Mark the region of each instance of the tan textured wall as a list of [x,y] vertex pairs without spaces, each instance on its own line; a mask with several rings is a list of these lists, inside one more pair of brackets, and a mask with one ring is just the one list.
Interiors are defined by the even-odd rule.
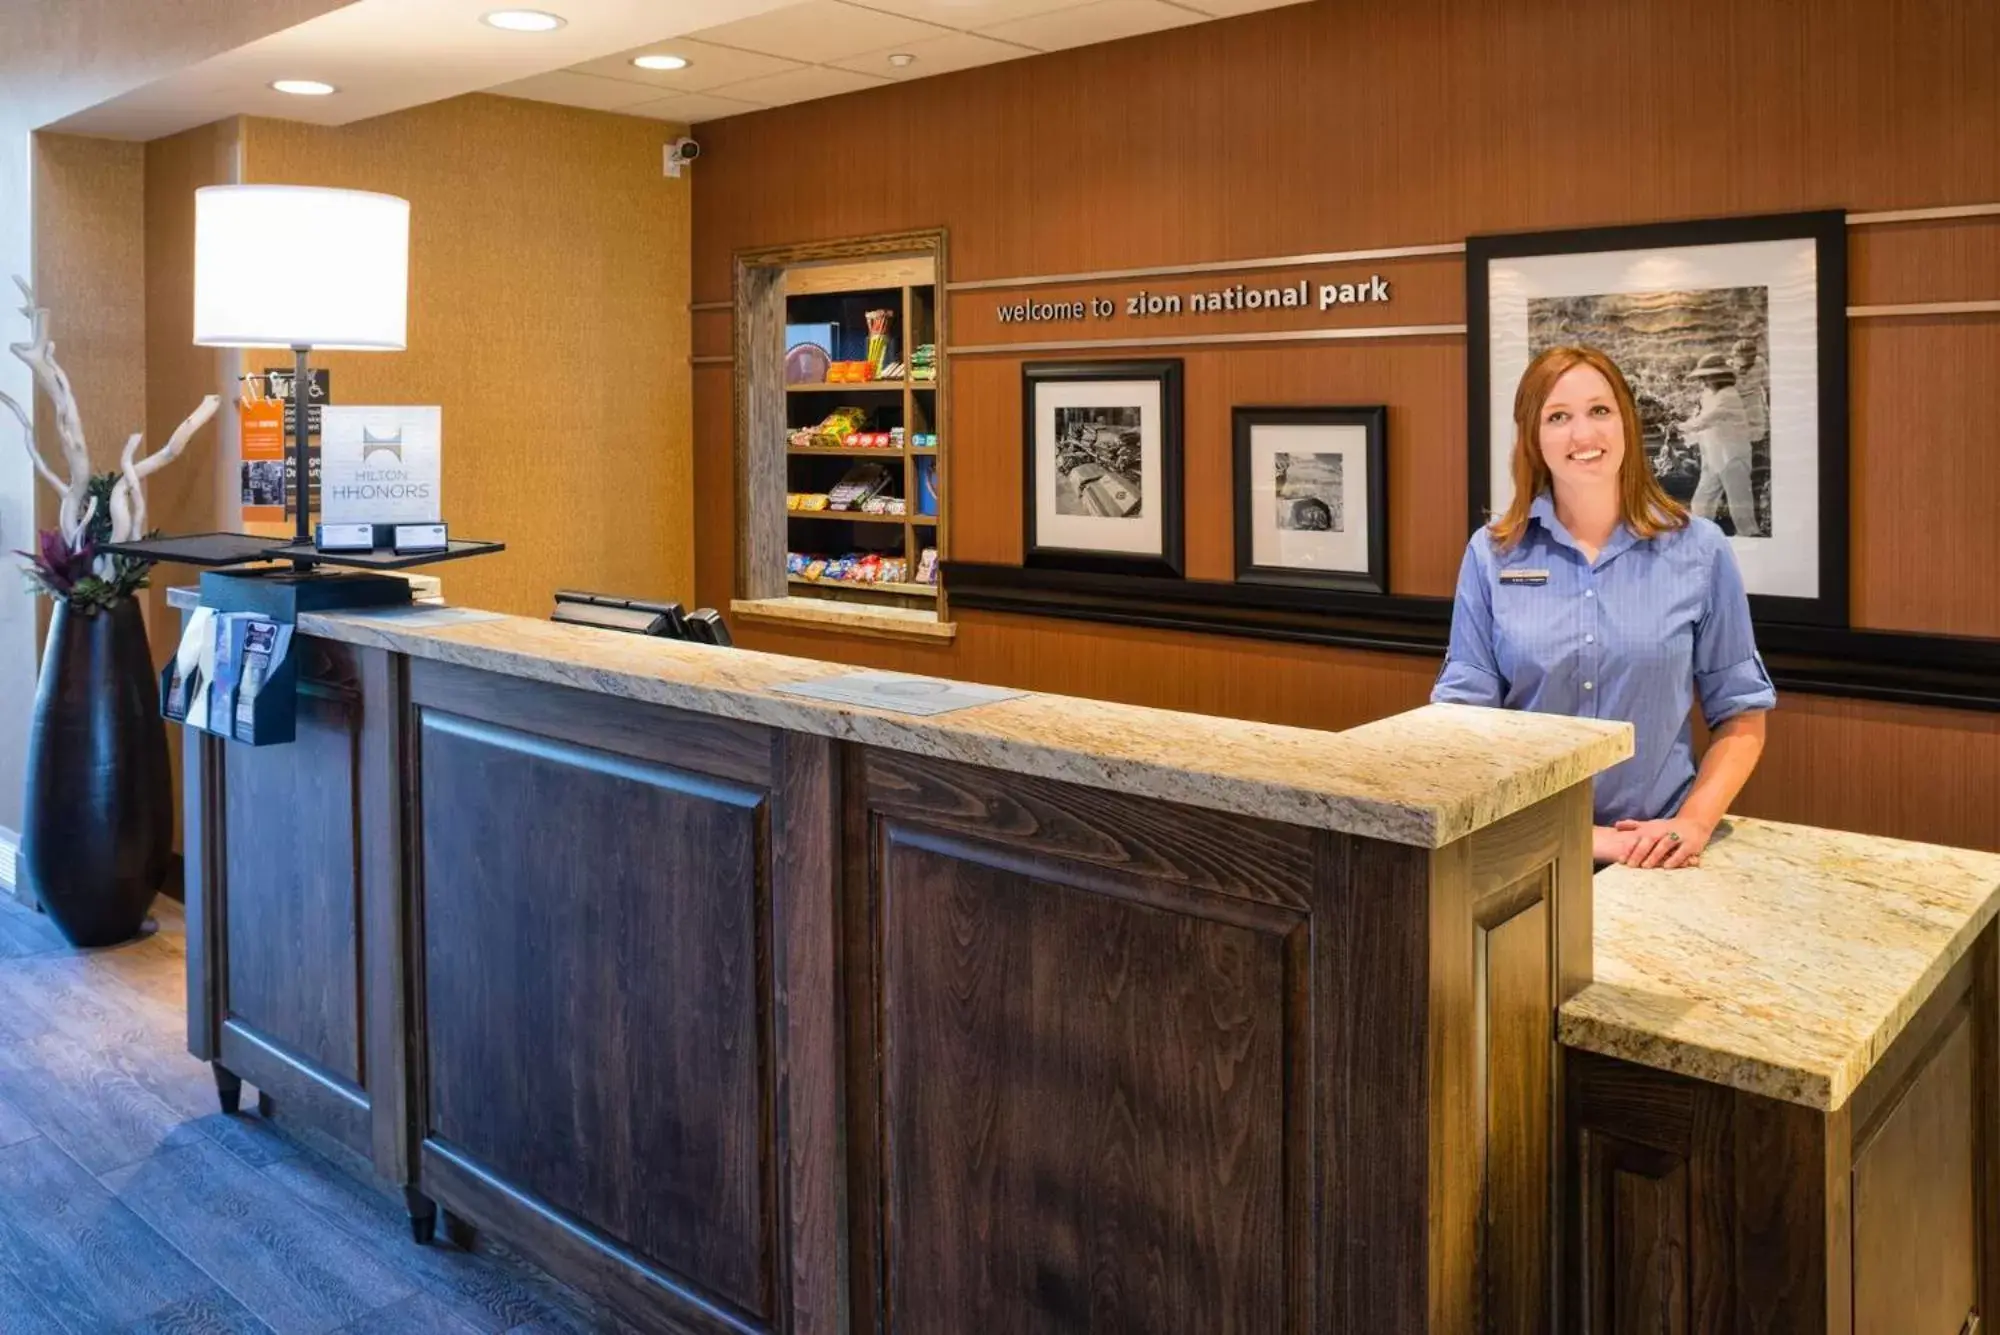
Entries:
[[[33,278],[38,303],[50,309],[58,360],[72,382],[95,473],[115,468],[126,437],[146,426],[144,149],[136,144],[41,132],[34,140],[33,195],[35,236]],[[43,398],[34,417],[40,455],[62,478],[68,475],[52,413]],[[58,494],[44,482],[35,492],[35,527],[52,528],[57,522]],[[27,337],[24,321],[5,338],[10,343]],[[19,304],[9,283],[7,307]],[[43,603],[40,620],[45,629],[47,605]]]
[[[403,196],[413,204],[409,349],[401,354],[330,353],[314,360],[330,369],[334,403],[441,403],[444,426],[443,512],[455,535],[505,540],[506,553],[433,568],[453,602],[545,616],[558,586],[685,600],[693,595],[690,394],[688,370],[689,182],[663,178],[660,148],[681,129],[663,122],[474,94],[333,130],[261,119],[244,123],[245,180],[371,189]],[[286,363],[283,354],[247,353],[246,369]]]
[[[0,0],[0,283],[32,272],[31,131],[172,71],[342,5],[343,0],[237,0],[225,5],[147,0]],[[30,708],[37,676],[35,607],[11,577],[0,583],[0,828],[18,829]],[[10,418],[0,433],[8,438],[0,446],[0,544],[9,549],[29,539],[34,521],[36,481]],[[13,358],[0,356],[0,389],[26,401],[29,377]],[[0,310],[0,342],[17,341],[21,327],[10,300]]]
[[[234,528],[235,514],[217,503],[217,473],[234,454],[225,442],[231,427],[236,352],[195,347],[192,342],[193,278],[193,194],[198,187],[234,180],[239,122],[231,119],[145,144],[145,240],[146,424],[148,450],[159,448],[207,393],[221,395],[225,409],[190,440],[181,457],[148,480],[149,526],[170,533],[192,533]],[[199,581],[197,569],[164,564],[154,569],[146,612],[154,660],[163,664],[177,644],[181,617],[165,604],[167,589]],[[168,728],[177,807],[180,783],[180,729]]]

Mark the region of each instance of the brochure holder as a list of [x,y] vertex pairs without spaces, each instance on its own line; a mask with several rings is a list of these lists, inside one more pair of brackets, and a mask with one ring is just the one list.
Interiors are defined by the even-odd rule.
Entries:
[[366,605],[394,605],[411,601],[408,581],[379,575],[300,572],[279,568],[255,571],[205,572],[202,577],[200,603],[188,619],[179,648],[161,672],[160,697],[163,717],[241,744],[266,747],[295,740],[298,692],[296,626],[299,613]]

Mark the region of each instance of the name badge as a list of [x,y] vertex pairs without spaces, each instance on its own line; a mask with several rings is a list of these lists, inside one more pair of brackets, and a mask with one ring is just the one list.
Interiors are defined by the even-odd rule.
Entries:
[[1550,572],[1545,569],[1509,568],[1499,571],[1500,582],[1504,584],[1545,585],[1548,581]]

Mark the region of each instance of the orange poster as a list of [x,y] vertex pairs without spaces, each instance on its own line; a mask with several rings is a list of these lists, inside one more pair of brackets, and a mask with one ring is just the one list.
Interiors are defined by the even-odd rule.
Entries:
[[242,473],[241,502],[243,523],[248,527],[266,523],[282,530],[286,518],[284,405],[281,399],[265,397],[245,398],[240,402],[240,422]]

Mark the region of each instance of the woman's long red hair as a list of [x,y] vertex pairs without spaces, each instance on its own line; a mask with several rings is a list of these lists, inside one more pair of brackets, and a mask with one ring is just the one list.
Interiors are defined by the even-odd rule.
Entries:
[[1558,346],[1544,351],[1531,362],[1517,388],[1514,407],[1516,438],[1511,460],[1513,496],[1507,511],[1492,522],[1490,529],[1495,544],[1505,551],[1517,545],[1525,534],[1534,498],[1550,489],[1553,481],[1539,442],[1540,417],[1548,397],[1559,377],[1581,364],[1597,370],[1610,385],[1622,419],[1625,445],[1619,478],[1620,518],[1637,538],[1651,538],[1687,526],[1689,513],[1661,487],[1645,451],[1641,420],[1629,383],[1614,362],[1598,349],[1581,346]]

